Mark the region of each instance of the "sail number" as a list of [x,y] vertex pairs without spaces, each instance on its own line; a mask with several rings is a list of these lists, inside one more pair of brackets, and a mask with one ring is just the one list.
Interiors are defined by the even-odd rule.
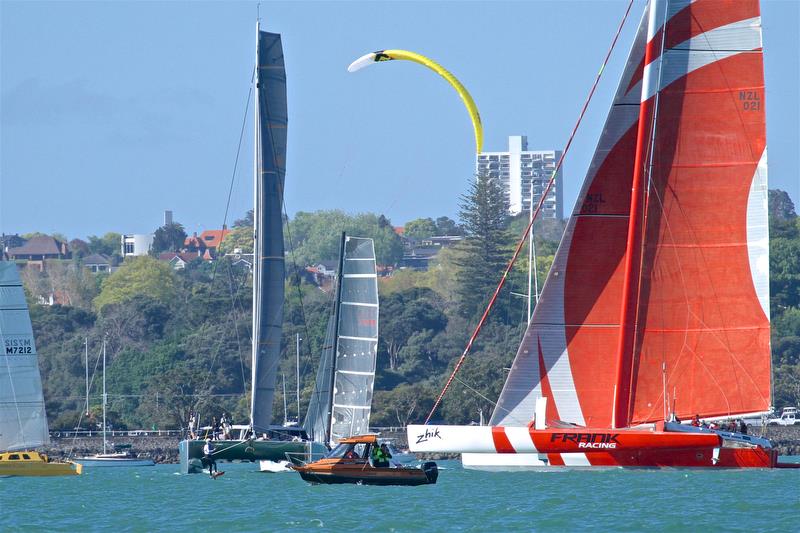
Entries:
[[5,355],[14,355],[33,354],[33,348],[31,339],[5,339]]
[[747,90],[739,91],[739,99],[742,103],[743,110],[748,111],[757,111],[761,110],[761,97],[758,91]]

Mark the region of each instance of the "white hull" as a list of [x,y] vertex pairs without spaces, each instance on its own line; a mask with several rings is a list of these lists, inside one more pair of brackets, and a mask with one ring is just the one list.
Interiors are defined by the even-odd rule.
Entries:
[[259,468],[260,472],[270,473],[274,473],[291,472],[290,463],[287,461],[278,461],[260,460],[259,463]]
[[84,458],[78,458],[74,461],[86,467],[139,467],[154,466],[155,464],[153,460],[148,458],[109,458],[88,457]]

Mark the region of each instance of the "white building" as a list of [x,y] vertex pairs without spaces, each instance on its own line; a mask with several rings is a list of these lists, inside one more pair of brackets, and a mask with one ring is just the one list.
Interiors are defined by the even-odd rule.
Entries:
[[[509,212],[513,215],[530,211],[531,187],[533,187],[533,205],[536,206],[562,152],[558,150],[542,150],[528,151],[527,136],[510,136],[508,152],[482,152],[477,155],[476,166],[477,173],[500,179],[502,185],[508,196]],[[554,183],[543,204],[541,217],[563,219],[563,193],[562,189],[563,165],[558,172]]]
[[121,236],[121,251],[123,257],[147,255],[151,249],[154,238],[154,234],[128,234]]

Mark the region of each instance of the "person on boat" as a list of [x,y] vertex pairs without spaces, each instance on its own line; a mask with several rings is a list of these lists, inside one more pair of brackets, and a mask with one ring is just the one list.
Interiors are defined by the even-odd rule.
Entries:
[[698,414],[696,414],[692,420],[691,423],[691,425],[695,427],[699,427],[701,426],[701,422]]
[[188,428],[189,438],[193,440],[197,438],[195,431],[196,421],[195,413],[191,411],[189,418]]
[[372,462],[374,467],[378,468],[389,467],[390,465],[389,460],[391,457],[385,444],[380,446],[374,445],[372,451]]
[[356,452],[355,452],[354,448],[351,447],[344,455],[345,460],[346,459],[351,459],[351,460],[360,458]]
[[747,426],[743,419],[739,419],[739,432],[745,435],[748,433],[748,432]]
[[204,455],[201,460],[204,467],[208,466],[209,474],[213,477],[214,472],[217,472],[218,470],[215,460],[213,456],[215,449],[210,437],[206,437],[205,446],[204,444],[203,451]]
[[212,419],[211,429],[212,433],[212,439],[214,439],[215,440],[219,438],[220,434],[220,425],[215,416]]

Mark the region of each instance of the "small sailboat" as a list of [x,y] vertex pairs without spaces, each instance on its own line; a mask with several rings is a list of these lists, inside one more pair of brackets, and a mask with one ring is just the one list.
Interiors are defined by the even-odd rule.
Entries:
[[45,455],[33,450],[50,442],[37,355],[29,313],[21,281],[15,263],[0,260],[0,347],[2,351],[0,355],[0,476],[46,476],[79,475],[82,470],[81,465],[73,462],[52,461]]
[[[333,303],[314,387],[303,427],[310,440],[328,449],[335,447],[341,439],[368,432],[377,355],[379,306],[376,262],[373,239],[354,237],[342,233]],[[262,464],[262,471],[276,471],[277,465]],[[306,462],[314,457],[305,457],[301,462]],[[284,470],[289,464],[281,463]]]
[[[106,341],[104,338],[102,350],[103,365],[102,394],[102,421],[103,451],[102,453],[75,459],[85,467],[133,467],[154,466],[154,461],[148,457],[137,457],[128,449],[123,451],[123,447],[117,446],[114,452],[108,452],[106,413],[107,404],[106,381]],[[88,394],[87,396],[87,406],[88,404]]]
[[[257,28],[255,92],[254,232],[252,360],[250,420],[247,428],[235,439],[215,440],[215,460],[284,461],[287,453],[302,454],[323,454],[328,450],[321,443],[310,441],[301,429],[271,424],[276,377],[281,350],[285,272],[282,207],[286,164],[287,131],[288,117],[284,58],[280,34],[260,30],[260,24]],[[203,440],[189,438],[179,443],[181,473],[202,473]]]
[[763,60],[760,8],[758,0],[650,0],[645,10],[598,145],[543,289],[488,426],[410,425],[407,434],[412,451],[460,452],[465,466],[500,469],[566,467],[780,467],[777,453],[768,440],[738,432],[691,427],[685,422],[695,417],[709,421],[754,416],[769,411],[771,396],[767,166]]

